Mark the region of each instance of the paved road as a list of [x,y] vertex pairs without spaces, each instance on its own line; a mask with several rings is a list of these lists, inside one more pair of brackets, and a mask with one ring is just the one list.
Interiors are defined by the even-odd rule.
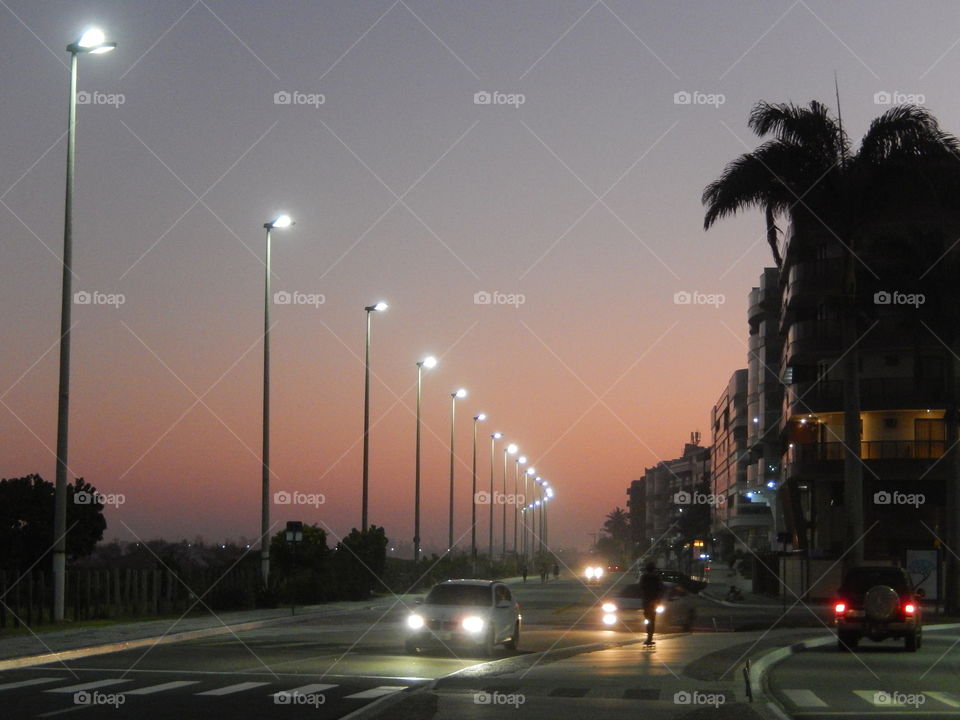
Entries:
[[[305,617],[296,623],[271,626],[203,639],[142,648],[0,673],[0,716],[14,718],[55,717],[76,712],[80,718],[231,718],[289,717],[340,718],[377,699],[442,678],[435,694],[442,710],[435,717],[503,717],[511,701],[519,708],[518,693],[523,695],[524,717],[536,717],[537,709],[565,701],[568,709],[614,716],[612,704],[625,713],[643,705],[651,717],[669,717],[691,710],[731,708],[744,699],[734,669],[753,635],[723,631],[744,622],[773,624],[781,609],[729,608],[698,599],[698,633],[662,635],[656,653],[646,652],[634,644],[639,636],[627,626],[612,630],[601,625],[598,603],[613,583],[630,581],[615,575],[600,586],[585,587],[576,579],[514,585],[525,622],[520,651],[499,650],[495,661],[445,649],[410,656],[403,652],[403,622],[408,610],[399,603],[385,610],[383,602],[334,615]],[[715,660],[716,673],[702,672],[706,658]],[[584,646],[608,648],[583,654]],[[688,692],[692,708],[683,705]]]
[[855,653],[840,652],[834,643],[797,653],[773,668],[768,677],[770,689],[778,701],[793,717],[814,720],[840,718],[902,718],[960,718],[960,651],[956,646],[960,637],[957,630],[936,631],[929,627],[925,629],[922,649],[915,653],[904,652],[902,641],[887,640],[880,643],[863,640]]

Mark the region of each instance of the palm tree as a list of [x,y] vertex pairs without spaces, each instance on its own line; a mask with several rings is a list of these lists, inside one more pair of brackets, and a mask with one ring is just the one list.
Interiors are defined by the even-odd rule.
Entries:
[[[775,217],[785,217],[792,225],[801,243],[813,234],[843,248],[843,281],[837,290],[843,358],[844,458],[844,493],[847,521],[847,566],[863,561],[863,513],[858,354],[856,350],[865,303],[858,303],[858,280],[861,287],[865,274],[874,274],[858,257],[857,248],[868,243],[880,217],[900,224],[941,222],[940,242],[946,239],[944,229],[957,221],[956,199],[960,183],[960,145],[955,137],[941,130],[935,117],[925,109],[910,105],[895,106],[873,121],[855,153],[839,119],[832,117],[826,106],[813,100],[807,107],[760,102],[752,109],[747,126],[758,136],[772,138],[728,164],[719,178],[705,188],[702,200],[707,209],[703,226],[708,230],[717,220],[755,206],[765,212],[767,239],[778,269],[782,264]],[[947,512],[951,520],[959,519],[958,483],[954,480]],[[958,437],[956,413],[948,413],[948,439]],[[960,473],[960,452],[954,452],[954,465]],[[957,522],[948,522],[955,534]]]

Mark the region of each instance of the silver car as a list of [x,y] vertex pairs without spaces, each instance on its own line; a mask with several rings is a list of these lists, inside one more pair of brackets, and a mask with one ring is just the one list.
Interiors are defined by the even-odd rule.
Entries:
[[406,619],[405,651],[414,653],[423,648],[434,645],[468,647],[490,657],[494,654],[496,646],[500,644],[511,650],[516,650],[519,642],[521,623],[520,607],[508,586],[501,582],[485,580],[462,579],[445,581],[434,586],[423,600]]

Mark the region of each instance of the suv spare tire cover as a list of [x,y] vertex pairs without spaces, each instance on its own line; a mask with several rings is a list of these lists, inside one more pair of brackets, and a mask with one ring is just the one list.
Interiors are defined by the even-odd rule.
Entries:
[[898,607],[899,601],[898,595],[894,589],[888,586],[878,585],[869,589],[865,595],[864,606],[867,617],[873,620],[888,620],[893,617]]

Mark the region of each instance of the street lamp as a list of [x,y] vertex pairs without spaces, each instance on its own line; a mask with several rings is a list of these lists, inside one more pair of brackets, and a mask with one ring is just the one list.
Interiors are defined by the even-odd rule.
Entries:
[[477,552],[476,543],[476,514],[477,472],[477,423],[486,420],[486,414],[482,412],[473,417],[472,469],[471,515],[471,554],[473,574],[476,575]]
[[523,500],[524,506],[521,510],[521,528],[522,550],[523,564],[527,565],[529,542],[528,544],[529,524],[526,512],[526,504],[529,491],[528,482],[535,474],[535,468],[531,466],[527,468],[524,478],[524,487]]
[[361,525],[363,532],[368,529],[369,465],[369,406],[370,384],[370,355],[371,333],[371,313],[385,311],[390,306],[385,302],[381,301],[365,308],[366,320],[365,353],[364,415],[363,434],[362,490],[362,512]]
[[511,443],[504,449],[503,480],[502,527],[502,543],[501,550],[502,558],[506,558],[506,529],[507,525],[506,516],[506,506],[507,488],[506,484],[507,464],[507,455],[517,454],[518,448],[516,444]]
[[66,514],[68,446],[71,318],[72,297],[72,211],[74,190],[78,59],[79,54],[101,54],[116,49],[117,43],[106,43],[104,33],[97,28],[88,28],[78,40],[68,45],[66,49],[71,54],[68,111],[67,155],[66,172],[62,286],[59,361],[57,429],[57,461],[55,479],[53,569],[54,581],[54,620],[58,622],[64,620],[64,604],[66,584]]
[[488,545],[489,561],[492,568],[493,560],[493,537],[495,493],[494,488],[495,441],[503,437],[502,433],[498,432],[494,432],[491,436],[490,459],[490,479],[489,502],[489,538]]
[[264,305],[264,328],[262,438],[262,487],[261,510],[261,571],[264,587],[268,584],[270,561],[269,523],[270,513],[270,496],[269,492],[270,480],[270,432],[269,428],[270,412],[270,396],[269,392],[270,372],[269,337],[270,329],[271,279],[271,230],[291,227],[293,223],[289,215],[280,214],[275,219],[263,224],[266,234],[265,286]]
[[518,528],[519,506],[517,500],[519,492],[519,466],[526,464],[527,460],[526,456],[519,456],[515,462],[515,475],[513,513],[513,553],[515,558],[517,557],[518,541]]
[[430,369],[436,366],[437,362],[436,357],[428,356],[417,363],[416,434],[415,490],[415,511],[414,546],[414,559],[418,562],[420,558],[420,498],[421,450],[421,403],[422,371],[423,367]]
[[449,513],[448,552],[452,552],[454,543],[454,488],[455,466],[454,441],[455,437],[455,412],[456,400],[467,397],[467,389],[460,388],[451,394],[450,437],[449,485],[450,483],[449,502]]

